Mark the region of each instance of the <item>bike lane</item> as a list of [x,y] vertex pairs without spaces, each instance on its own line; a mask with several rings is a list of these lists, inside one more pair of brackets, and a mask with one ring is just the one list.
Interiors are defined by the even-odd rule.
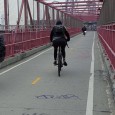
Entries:
[[110,115],[107,98],[106,91],[106,83],[99,74],[97,74],[98,70],[102,70],[102,65],[97,48],[95,33],[93,32],[87,32],[86,36],[79,35],[71,39],[72,40],[68,43],[70,48],[66,48],[67,61],[68,65],[67,67],[63,67],[61,73],[61,77],[58,77],[58,71],[57,67],[53,65],[53,49],[51,48],[47,49],[36,54],[12,65],[8,67],[1,70],[0,83],[1,87],[0,100],[0,114],[17,115],[72,115],[96,115],[97,113],[101,115]]

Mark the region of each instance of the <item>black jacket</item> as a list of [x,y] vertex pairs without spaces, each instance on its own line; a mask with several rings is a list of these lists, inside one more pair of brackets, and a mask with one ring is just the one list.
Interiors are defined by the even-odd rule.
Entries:
[[87,30],[85,26],[82,28],[82,31],[86,31]]
[[64,26],[63,27],[63,33],[60,33],[60,34],[56,32],[56,30],[55,26],[58,25],[63,25],[59,22],[58,21],[51,31],[50,38],[51,43],[52,42],[54,37],[59,37],[63,39],[67,39],[65,40],[70,41],[70,36],[68,32]]

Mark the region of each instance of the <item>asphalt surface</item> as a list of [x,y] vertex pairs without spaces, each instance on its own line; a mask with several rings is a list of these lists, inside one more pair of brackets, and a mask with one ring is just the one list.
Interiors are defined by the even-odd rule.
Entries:
[[14,64],[8,66],[0,70],[0,115],[98,115],[112,115],[108,95],[109,90],[108,87],[108,83],[106,78],[107,72],[104,67],[101,57],[101,53],[99,49],[97,36],[96,32],[87,32],[85,37],[81,34],[72,38],[68,44],[70,48],[66,48],[66,58],[68,65],[67,67],[63,67],[61,73],[61,77],[58,77],[58,67],[53,65],[53,48],[51,47],[41,51],[33,55]]

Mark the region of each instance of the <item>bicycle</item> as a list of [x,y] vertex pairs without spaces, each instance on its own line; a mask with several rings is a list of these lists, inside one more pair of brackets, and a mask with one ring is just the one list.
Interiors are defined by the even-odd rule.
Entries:
[[[57,63],[58,67],[58,76],[60,77],[61,68],[62,68],[64,64],[63,65],[62,58],[61,46],[58,46],[58,65]],[[68,48],[69,48],[68,44],[66,44]]]

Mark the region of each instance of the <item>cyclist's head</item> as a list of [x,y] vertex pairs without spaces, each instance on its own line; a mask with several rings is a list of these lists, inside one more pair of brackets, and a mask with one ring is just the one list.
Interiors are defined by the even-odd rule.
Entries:
[[62,25],[62,23],[59,19],[56,23],[56,25]]

